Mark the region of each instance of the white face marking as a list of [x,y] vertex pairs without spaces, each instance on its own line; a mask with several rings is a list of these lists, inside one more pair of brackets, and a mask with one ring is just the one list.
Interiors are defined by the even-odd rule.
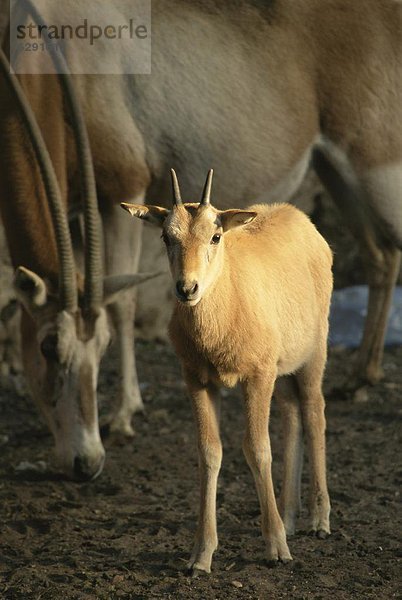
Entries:
[[[216,277],[220,267],[223,249],[223,233],[217,218],[218,212],[212,207],[198,211],[197,205],[189,210],[185,208],[174,209],[166,221],[163,233],[163,237],[165,241],[173,280],[174,291],[179,300],[188,306],[193,307],[199,303],[208,288]],[[221,236],[217,243],[213,243],[214,234]],[[190,290],[196,285],[196,290],[187,296],[185,292]]]
[[100,360],[109,342],[110,335],[106,312],[102,307],[94,323],[93,335],[87,339],[79,339],[74,317],[64,311],[57,314],[55,319],[46,323],[38,333],[38,342],[43,342],[50,333],[52,340],[56,340],[54,357],[42,358],[42,369],[36,373],[34,394],[54,436],[56,445],[56,456],[64,471],[70,475],[77,474],[76,461],[80,460],[82,477],[87,472],[92,478],[101,470],[104,459],[104,452],[99,433],[97,399],[96,390]]

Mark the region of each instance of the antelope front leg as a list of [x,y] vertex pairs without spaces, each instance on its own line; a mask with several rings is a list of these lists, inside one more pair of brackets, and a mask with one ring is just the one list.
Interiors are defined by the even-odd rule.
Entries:
[[217,481],[222,459],[222,447],[219,432],[219,390],[213,386],[203,387],[200,383],[199,385],[190,377],[186,377],[187,383],[192,400],[194,416],[197,429],[200,483],[200,508],[198,525],[192,554],[187,567],[192,570],[194,576],[198,571],[210,572],[212,556],[218,544],[216,521],[216,501]]
[[272,373],[270,377],[266,375],[247,380],[244,385],[246,412],[246,430],[243,445],[244,454],[254,477],[260,504],[262,516],[262,534],[266,544],[268,561],[281,561],[286,562],[292,559],[287,545],[285,528],[277,508],[272,479],[271,468],[272,459],[269,435],[268,431],[270,406],[276,373]]

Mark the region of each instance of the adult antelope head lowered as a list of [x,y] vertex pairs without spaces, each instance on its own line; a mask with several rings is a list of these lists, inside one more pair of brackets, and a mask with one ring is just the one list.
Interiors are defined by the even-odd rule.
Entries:
[[159,226],[163,229],[162,236],[166,246],[174,284],[174,291],[179,301],[188,306],[195,306],[208,291],[218,277],[223,265],[224,233],[232,229],[250,222],[257,216],[255,212],[246,210],[234,209],[222,211],[216,209],[210,204],[213,170],[209,170],[200,203],[183,203],[175,170],[171,169],[173,192],[173,209],[169,210],[158,206],[121,203],[122,207],[132,215]]
[[[101,234],[92,161],[84,122],[68,75],[61,75],[60,79],[70,117],[77,148],[85,226],[85,279],[83,284],[76,271],[66,210],[53,165],[31,107],[17,78],[11,73],[7,58],[1,50],[0,63],[2,72],[14,101],[19,108],[22,120],[28,134],[28,143],[36,158],[47,199],[44,206],[35,203],[35,191],[32,198],[27,197],[23,207],[24,223],[15,223],[15,232],[8,232],[8,237],[21,235],[25,225],[51,216],[52,229],[45,236],[35,235],[35,247],[44,247],[49,257],[57,252],[58,273],[51,273],[45,261],[35,270],[24,265],[16,269],[15,286],[18,297],[24,309],[22,319],[22,345],[24,369],[34,398],[54,436],[58,461],[66,474],[80,480],[94,479],[103,469],[105,453],[100,439],[96,388],[100,361],[110,340],[110,330],[105,307],[117,294],[153,276],[147,274],[112,276],[104,279]],[[24,245],[23,238],[13,241]],[[33,168],[25,177],[33,177]]]

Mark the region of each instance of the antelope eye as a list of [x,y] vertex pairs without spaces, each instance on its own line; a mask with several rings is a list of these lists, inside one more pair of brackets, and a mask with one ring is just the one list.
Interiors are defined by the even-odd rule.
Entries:
[[58,340],[57,335],[51,334],[45,337],[42,342],[40,346],[41,351],[43,355],[47,360],[51,360],[56,361],[58,360],[58,348],[57,350]]
[[221,234],[217,233],[218,234],[214,234],[211,240],[211,244],[215,245],[219,244],[219,243],[221,239]]

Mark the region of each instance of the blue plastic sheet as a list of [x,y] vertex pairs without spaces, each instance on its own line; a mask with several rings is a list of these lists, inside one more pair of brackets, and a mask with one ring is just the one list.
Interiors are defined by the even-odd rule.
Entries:
[[[331,304],[330,319],[330,328],[329,341],[330,345],[335,346],[339,345],[354,348],[359,346],[362,335],[365,318],[367,313],[368,295],[368,286],[355,286],[334,291]],[[394,294],[392,308],[390,313],[385,343],[387,346],[396,345],[402,345],[402,287],[396,287]]]

